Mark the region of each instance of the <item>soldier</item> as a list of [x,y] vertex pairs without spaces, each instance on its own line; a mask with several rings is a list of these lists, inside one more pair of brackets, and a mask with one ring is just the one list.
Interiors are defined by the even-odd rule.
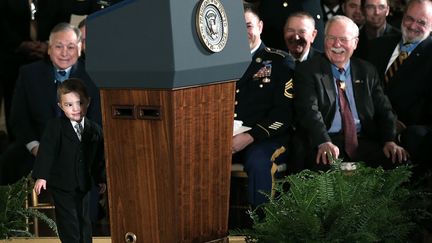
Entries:
[[[244,125],[252,129],[234,136],[232,150],[234,162],[242,162],[245,166],[245,170],[248,174],[248,193],[249,203],[254,208],[265,202],[267,198],[260,192],[270,192],[272,180],[271,169],[273,164],[271,158],[275,151],[288,142],[292,116],[292,72],[291,66],[292,62],[288,54],[282,51],[266,47],[261,40],[260,35],[264,24],[259,18],[256,10],[247,5],[245,9],[245,16],[247,27],[249,43],[253,58],[251,63],[241,79],[236,84],[235,119],[242,121]],[[276,159],[276,163],[281,163],[286,156],[286,152]]]

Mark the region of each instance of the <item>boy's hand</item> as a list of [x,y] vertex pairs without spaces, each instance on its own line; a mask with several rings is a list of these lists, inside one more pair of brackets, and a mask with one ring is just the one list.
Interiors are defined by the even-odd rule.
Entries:
[[100,183],[98,184],[99,188],[99,194],[101,194],[105,193],[106,189],[107,189],[107,185],[104,183]]
[[42,179],[37,179],[34,186],[34,189],[37,195],[39,195],[41,191],[41,189],[47,190],[46,189],[46,180]]
[[39,145],[35,146],[31,149],[31,153],[35,158],[37,156]]

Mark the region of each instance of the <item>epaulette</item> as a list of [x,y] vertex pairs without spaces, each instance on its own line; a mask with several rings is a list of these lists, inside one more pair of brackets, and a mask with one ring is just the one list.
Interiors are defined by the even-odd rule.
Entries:
[[278,49],[267,47],[265,49],[266,52],[275,54],[279,55],[284,58],[289,54],[284,51]]

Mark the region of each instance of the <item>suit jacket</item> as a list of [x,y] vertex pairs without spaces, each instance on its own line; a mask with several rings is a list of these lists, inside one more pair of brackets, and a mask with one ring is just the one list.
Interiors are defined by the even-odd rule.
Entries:
[[[303,129],[306,133],[311,145],[315,147],[322,143],[331,141],[328,131],[334,118],[336,110],[337,94],[331,69],[331,63],[323,53],[305,62],[299,64],[296,68],[294,83],[295,93],[296,97],[295,102],[295,109],[298,120],[298,128]],[[378,74],[375,68],[370,64],[360,59],[351,58],[351,76],[353,83],[353,89],[356,106],[362,128],[360,134],[366,138],[382,142],[389,141],[394,141],[396,133],[395,130],[395,118],[391,106],[380,85]]]
[[287,17],[291,14],[300,11],[308,12],[314,19],[316,24],[316,28],[318,32],[317,36],[313,44],[314,48],[319,50],[323,50],[324,40],[324,24],[320,1],[314,0],[261,0],[259,7],[260,16],[264,23],[263,31],[261,37],[268,46],[287,51],[283,36],[283,30]]
[[[266,47],[262,44],[254,55],[251,63],[241,78],[236,84],[236,94],[235,119],[243,121],[244,125],[252,127],[252,130],[247,132],[256,140],[260,140],[272,137],[282,136],[286,136],[292,125],[292,76],[293,72],[291,68],[293,61],[289,55],[282,51]],[[265,77],[257,77],[254,75],[266,65],[271,65],[271,75],[268,76],[270,82],[266,82]]]
[[[10,123],[12,132],[16,137],[16,140],[21,143],[26,144],[32,141],[40,141],[41,136],[46,126],[47,121],[56,117],[57,101],[55,79],[55,70],[53,65],[50,60],[45,59],[23,66],[20,70],[12,103]],[[89,118],[101,124],[100,98],[99,91],[85,70],[84,63],[79,61],[71,68],[70,77],[79,78],[83,81],[91,98],[91,102],[87,113]]]
[[[305,61],[310,59],[316,55],[318,55],[322,53],[322,52],[312,47],[311,47]],[[294,66],[293,70],[295,68],[295,64],[294,62]]]
[[[388,84],[383,84],[384,91],[391,101],[393,108],[399,119],[407,125],[432,125],[432,38],[429,36],[417,46],[403,63],[393,77],[389,80]],[[371,43],[368,59],[377,67],[381,80],[384,80],[385,71],[393,52],[401,40],[401,35],[397,36],[391,36],[376,40]]]
[[103,136],[100,126],[94,122],[85,118],[82,140],[80,141],[69,119],[65,117],[50,119],[41,140],[39,151],[37,156],[32,174],[34,178],[47,180],[47,187],[53,187],[67,191],[71,191],[78,188],[83,191],[90,191],[91,181],[91,176],[96,177],[100,181],[99,173],[101,173],[103,163]]
[[[353,55],[356,57],[363,58],[363,59],[367,58],[368,54],[370,50],[369,46],[371,41],[374,39],[370,40],[369,40],[367,36],[365,28],[363,27],[359,32],[359,40],[357,48],[354,53]],[[387,24],[382,36],[381,36],[375,39],[379,39],[386,36],[393,36],[398,35],[399,37],[401,33],[400,30],[393,26],[388,23]]]

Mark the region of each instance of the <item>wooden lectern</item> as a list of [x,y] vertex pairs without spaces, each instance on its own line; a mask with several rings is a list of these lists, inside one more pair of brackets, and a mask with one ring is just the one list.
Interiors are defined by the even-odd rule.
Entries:
[[250,56],[241,1],[220,1],[225,10],[229,25],[228,39],[224,50],[215,53],[207,50],[197,35],[196,18],[200,1],[139,1],[126,1],[89,16],[87,24],[87,70],[101,90],[106,163],[108,183],[112,242],[168,243],[181,242],[228,242],[228,219],[231,154],[235,88],[235,80],[241,76],[250,61]]

